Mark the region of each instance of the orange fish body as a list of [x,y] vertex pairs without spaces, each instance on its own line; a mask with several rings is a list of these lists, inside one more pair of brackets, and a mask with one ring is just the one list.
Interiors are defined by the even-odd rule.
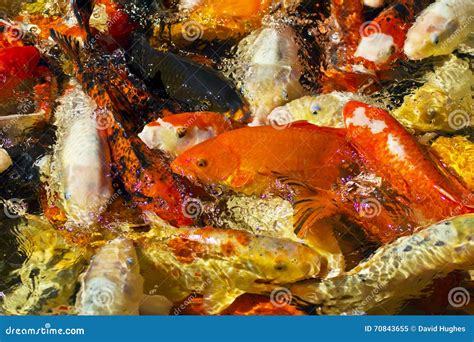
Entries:
[[341,166],[352,159],[352,150],[345,140],[345,129],[340,129],[319,127],[305,123],[295,123],[284,129],[276,129],[270,126],[248,127],[227,132],[193,147],[176,158],[172,164],[173,171],[193,180],[197,180],[206,184],[220,184],[225,185],[237,191],[249,194],[260,194],[268,189],[274,174],[290,176],[303,181],[312,186],[328,189],[337,179],[341,171]]
[[0,49],[0,85],[1,87],[0,96],[5,96],[10,95],[13,90],[23,81],[31,77],[33,77],[39,61],[40,59],[40,53],[34,46],[22,46],[20,47],[11,47]]
[[389,113],[382,109],[371,107],[366,104],[356,101],[351,101],[346,104],[343,114],[346,126],[348,139],[357,150],[368,167],[378,174],[396,191],[406,197],[420,223],[425,224],[472,211],[474,207],[472,194],[455,179],[442,169],[436,167],[430,156],[413,138]]

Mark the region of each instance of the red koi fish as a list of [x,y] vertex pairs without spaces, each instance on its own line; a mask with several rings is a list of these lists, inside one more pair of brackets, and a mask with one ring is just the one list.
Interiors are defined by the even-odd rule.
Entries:
[[393,189],[407,198],[420,224],[426,224],[473,211],[474,207],[474,196],[467,189],[432,158],[430,154],[421,147],[404,127],[400,124],[386,111],[357,101],[351,101],[346,104],[343,113],[346,126],[348,139],[358,152],[368,167],[390,184]]

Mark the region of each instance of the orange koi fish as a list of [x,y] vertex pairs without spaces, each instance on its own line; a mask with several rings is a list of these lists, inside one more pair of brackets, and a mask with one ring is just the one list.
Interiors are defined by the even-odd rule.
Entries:
[[[356,152],[347,143],[345,130],[311,125],[305,122],[297,122],[284,129],[276,129],[270,126],[248,127],[227,132],[193,147],[180,155],[172,162],[171,167],[173,171],[192,180],[207,184],[219,184],[249,195],[261,195],[278,184],[288,185],[296,192],[294,222],[295,232],[316,248],[329,249],[335,254],[338,249],[330,228],[324,226],[319,220],[337,214],[346,214],[363,226],[366,231],[380,241],[387,242],[412,230],[409,220],[397,214],[396,209],[384,204],[385,200],[376,203],[376,207],[367,199],[360,204],[360,198],[349,199],[332,189],[338,183],[346,176],[353,174],[358,168]],[[378,211],[376,216],[364,214],[372,210]]]
[[173,224],[178,225],[191,223],[191,220],[184,215],[182,207],[185,191],[184,186],[180,185],[176,178],[169,170],[169,166],[163,156],[149,149],[133,132],[135,126],[133,122],[135,105],[134,101],[138,102],[138,107],[145,106],[146,94],[136,89],[130,81],[123,77],[124,70],[119,70],[100,56],[91,52],[81,53],[78,42],[69,37],[65,37],[52,30],[51,36],[75,63],[76,70],[75,75],[85,90],[97,103],[96,114],[98,128],[107,138],[111,152],[112,160],[117,172],[126,189],[132,196],[134,201],[142,210],[153,211]]
[[382,177],[395,190],[407,198],[420,224],[425,224],[442,220],[452,216],[463,214],[472,211],[474,207],[474,199],[472,194],[466,189],[438,163],[415,141],[408,131],[383,109],[371,107],[359,101],[351,101],[346,104],[343,112],[349,141],[356,148],[363,160],[374,172]]
[[193,147],[180,155],[173,162],[171,167],[173,171],[190,179],[208,184],[218,183],[229,187],[235,190],[249,195],[254,194],[260,195],[270,188],[275,174],[280,174],[301,180],[314,187],[327,189],[336,182],[341,173],[341,167],[346,163],[351,163],[353,153],[351,148],[345,140],[345,129],[340,129],[314,126],[305,122],[297,122],[284,129],[277,129],[270,126],[248,127],[227,132]]
[[14,89],[23,81],[33,76],[40,60],[40,53],[34,46],[22,46],[20,47],[11,47],[0,49],[0,97],[9,96]]

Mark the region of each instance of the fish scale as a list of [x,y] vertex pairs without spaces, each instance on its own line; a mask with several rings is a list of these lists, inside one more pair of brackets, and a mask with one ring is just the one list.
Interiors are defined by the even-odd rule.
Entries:
[[317,306],[317,312],[321,314],[358,314],[373,310],[379,310],[383,314],[390,314],[395,312],[403,300],[415,297],[436,278],[442,277],[457,269],[467,269],[474,264],[474,214],[468,214],[435,224],[410,236],[402,237],[391,244],[381,248],[366,261],[360,264],[345,275],[317,283],[310,281],[294,285],[290,287],[293,294],[306,301]]

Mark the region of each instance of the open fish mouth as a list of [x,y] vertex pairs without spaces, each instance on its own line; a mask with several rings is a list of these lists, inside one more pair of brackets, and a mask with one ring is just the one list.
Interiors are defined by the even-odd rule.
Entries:
[[469,39],[474,27],[474,4],[471,0],[402,1],[398,2],[321,0],[314,8],[301,1],[216,0],[163,2],[108,0],[15,1],[5,9],[0,6],[0,256],[0,313],[11,315],[133,315],[204,314],[208,315],[403,314],[471,314],[472,306],[452,304],[452,290],[461,288],[470,295],[473,287],[474,245],[474,109],[472,68],[474,55]]

